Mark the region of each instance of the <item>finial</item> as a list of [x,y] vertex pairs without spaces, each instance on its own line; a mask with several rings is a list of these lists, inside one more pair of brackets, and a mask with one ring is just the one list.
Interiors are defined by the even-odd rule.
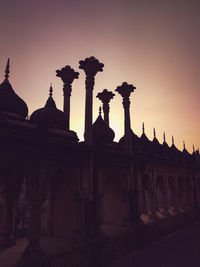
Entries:
[[144,121],[142,125],[142,130],[143,134],[145,134],[145,130]]
[[183,141],[183,149],[185,149],[185,141]]
[[165,143],[165,131],[163,134],[163,139]]
[[174,137],[172,135],[172,145],[174,145]]
[[51,98],[53,94],[53,90],[52,83],[50,83],[49,95]]
[[155,128],[153,128],[154,130],[154,138],[156,138],[156,133]]
[[10,71],[10,59],[8,58],[6,67],[5,72],[5,76],[4,76],[6,80],[8,80]]
[[193,144],[193,153],[195,153],[195,148]]
[[99,114],[101,117],[101,105],[99,108]]

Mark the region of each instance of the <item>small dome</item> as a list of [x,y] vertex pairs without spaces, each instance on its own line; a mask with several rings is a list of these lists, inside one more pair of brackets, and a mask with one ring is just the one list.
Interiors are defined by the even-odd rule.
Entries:
[[0,113],[4,113],[8,115],[12,115],[21,117],[22,118],[26,118],[26,117],[28,113],[28,108],[25,102],[16,94],[11,85],[8,79],[9,77],[9,59],[8,61],[5,73],[5,79],[0,85]]
[[50,94],[45,106],[33,112],[30,117],[30,121],[43,126],[52,127],[65,130],[66,126],[64,112],[58,109],[57,108],[52,96],[52,92],[53,90],[51,85],[50,90]]
[[100,113],[96,120],[93,124],[93,136],[94,144],[105,144],[112,143],[115,136],[115,134],[113,130],[105,123]]

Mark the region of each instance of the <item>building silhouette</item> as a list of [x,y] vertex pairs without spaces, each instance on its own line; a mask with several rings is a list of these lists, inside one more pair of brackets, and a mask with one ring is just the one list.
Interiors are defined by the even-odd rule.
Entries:
[[[60,237],[71,240],[75,240],[83,244],[97,237],[104,239],[108,236],[113,236],[137,230],[144,236],[140,240],[155,239],[145,234],[146,225],[157,225],[160,230],[159,234],[172,231],[197,216],[200,204],[200,157],[198,149],[191,154],[187,151],[184,143],[182,152],[176,148],[173,136],[171,147],[166,143],[164,132],[162,145],[157,141],[155,128],[153,141],[146,137],[144,123],[142,129],[142,134],[139,138],[131,129],[130,116],[130,96],[137,87],[125,82],[116,88],[115,93],[105,89],[96,96],[103,103],[97,118],[93,124],[93,92],[96,74],[103,71],[104,65],[95,58],[91,57],[81,61],[79,68],[85,72],[85,126],[84,141],[80,142],[75,132],[69,129],[70,121],[70,105],[73,80],[78,78],[79,73],[74,71],[70,66],[66,66],[56,72],[58,77],[62,79],[64,98],[63,111],[57,109],[53,96],[53,89],[51,84],[49,91],[49,96],[44,107],[36,109],[27,120],[28,108],[25,102],[17,95],[9,81],[9,59],[6,67],[4,80],[0,85],[0,134],[1,146],[0,169],[0,192],[1,198],[0,245],[4,247],[16,244],[17,228],[28,228],[23,233],[28,238],[28,244],[22,255],[23,259],[33,259],[43,256],[45,252],[40,245],[41,234],[50,237]],[[115,134],[110,127],[109,122],[110,102],[117,93],[122,97],[122,104],[124,111],[124,136],[117,142],[113,142]],[[122,248],[125,243],[121,240],[114,242],[110,249],[120,256],[125,252]],[[129,247],[126,252],[133,250],[134,246],[129,239]],[[101,255],[102,260],[107,257],[115,257],[105,253]],[[105,242],[105,249],[109,245]],[[94,259],[97,252],[93,252]],[[57,264],[52,266],[66,266]]]

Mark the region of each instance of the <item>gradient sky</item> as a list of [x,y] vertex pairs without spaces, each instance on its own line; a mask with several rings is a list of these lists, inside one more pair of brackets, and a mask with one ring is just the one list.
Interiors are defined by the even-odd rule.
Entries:
[[[49,83],[53,82],[54,96],[58,108],[63,109],[62,83],[54,71],[66,65],[70,66],[80,73],[80,78],[74,81],[71,102],[71,129],[77,131],[79,138],[83,139],[85,98],[84,72],[78,68],[78,61],[93,55],[105,64],[104,71],[96,75],[94,94],[93,120],[96,119],[100,102],[96,97],[97,93],[105,88],[114,91],[118,85],[125,81],[134,84],[137,88],[131,97],[131,123],[133,131],[140,136],[143,121],[148,138],[153,139],[153,127],[156,127],[157,138],[161,143],[163,139],[163,132],[166,131],[166,140],[171,146],[171,136],[174,135],[176,146],[182,150],[182,141],[186,141],[186,147],[191,153],[193,143],[196,148],[200,147],[200,92],[199,88],[200,84],[200,0],[103,0],[99,1],[91,0],[31,0],[1,0],[0,17],[0,31],[1,35],[0,48],[0,76],[3,81],[6,60],[9,56],[11,60],[10,81],[17,94],[23,98],[29,106],[29,115],[36,109],[44,106],[48,95]],[[123,110],[121,97],[117,94],[111,102],[110,124],[116,134],[116,141],[123,135]]]

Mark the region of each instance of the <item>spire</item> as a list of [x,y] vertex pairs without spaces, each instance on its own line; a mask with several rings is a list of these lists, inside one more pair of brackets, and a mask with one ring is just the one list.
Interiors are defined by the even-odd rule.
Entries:
[[153,128],[154,134],[154,138],[156,138],[156,133],[155,128]]
[[10,70],[10,59],[8,58],[6,67],[5,72],[5,77],[4,75],[6,81],[7,79],[8,81]]
[[99,108],[99,116],[101,116],[101,105]]
[[52,83],[50,83],[49,96],[50,97],[52,97],[53,93],[53,90]]
[[174,145],[174,137],[172,135],[172,145]]
[[193,144],[193,154],[195,154],[195,148]]
[[145,134],[145,128],[144,123],[143,121],[142,128],[142,133]]
[[185,141],[183,141],[183,148],[185,151]]
[[164,144],[166,142],[165,137],[165,131],[163,134],[163,138]]

